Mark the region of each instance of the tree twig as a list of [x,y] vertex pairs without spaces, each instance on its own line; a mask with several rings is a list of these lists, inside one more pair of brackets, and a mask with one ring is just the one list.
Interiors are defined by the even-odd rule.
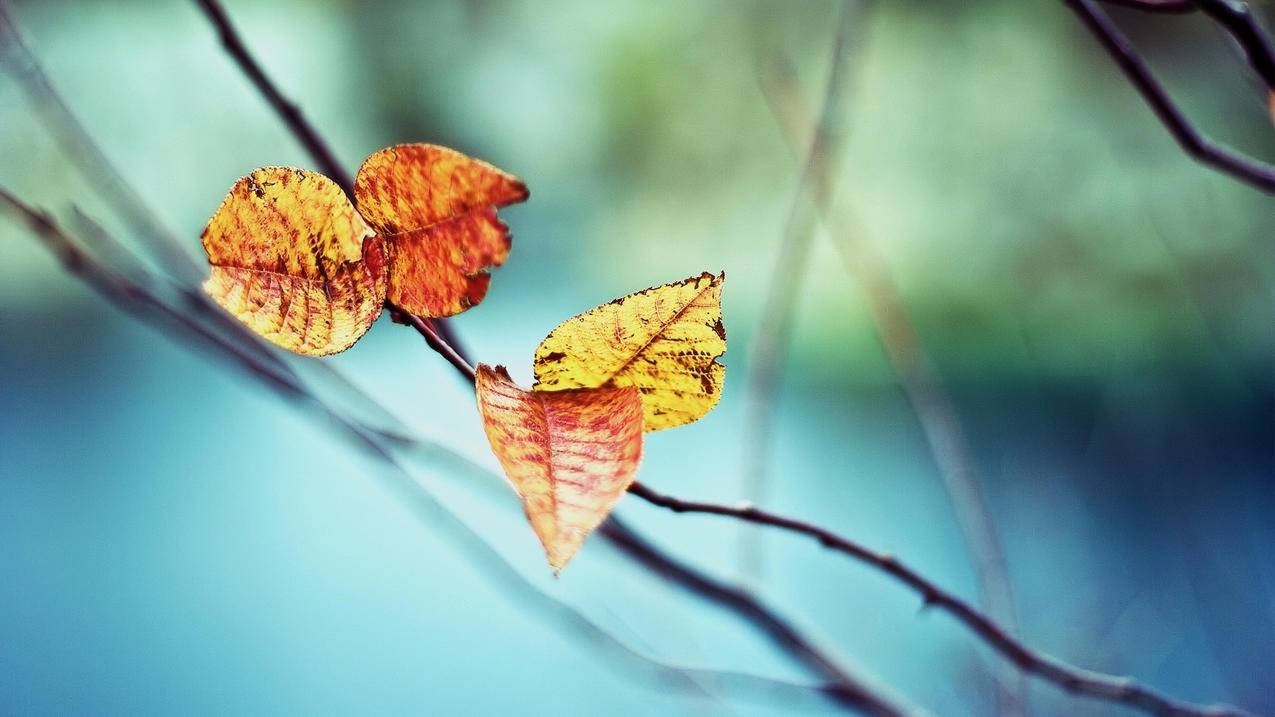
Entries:
[[1189,14],[1201,10],[1229,33],[1245,54],[1250,66],[1263,82],[1269,91],[1275,91],[1275,50],[1269,35],[1247,3],[1236,0],[1166,0],[1159,2],[1151,0],[1103,0],[1104,4],[1132,8],[1146,12],[1166,14]]
[[1148,12],[1153,12],[1167,14],[1189,14],[1196,10],[1193,0],[1102,0],[1105,4],[1136,9]]
[[1099,7],[1096,0],[1063,0],[1095,37],[1142,96],[1162,123],[1186,153],[1202,163],[1265,192],[1275,194],[1275,166],[1256,160],[1211,140],[1198,130],[1174,102],[1128,39]]
[[337,159],[334,153],[305,116],[298,105],[286,98],[269,77],[244,42],[221,4],[216,0],[195,0],[217,31],[219,39],[224,49],[301,144],[317,165],[317,169],[338,184],[348,196],[353,196],[353,178]]
[[849,556],[872,567],[904,584],[920,596],[925,606],[942,610],[957,619],[990,647],[1024,671],[1037,676],[1071,693],[1139,709],[1163,717],[1253,717],[1248,713],[1233,707],[1199,705],[1178,700],[1131,679],[1077,668],[1033,649],[1015,637],[967,602],[947,591],[891,555],[874,551],[828,530],[806,522],[773,514],[753,507],[734,507],[711,503],[682,500],[659,493],[640,483],[634,483],[629,492],[652,504],[679,513],[697,513],[724,516],[813,538],[826,548]]
[[[155,316],[183,328],[240,364],[241,368],[291,399],[303,399],[317,404],[349,438],[384,462],[406,481],[397,486],[409,488],[415,506],[428,514],[430,527],[439,529],[470,555],[498,584],[523,596],[514,602],[534,609],[563,623],[625,662],[628,668],[619,672],[629,677],[635,674],[634,668],[664,685],[670,677],[682,689],[701,692],[703,683],[732,689],[743,687],[759,695],[802,697],[813,694],[858,713],[891,717],[919,714],[918,710],[876,693],[858,678],[828,667],[829,682],[819,685],[803,685],[745,673],[691,668],[658,661],[628,646],[571,605],[560,601],[533,585],[482,538],[434,498],[428,488],[409,472],[379,437],[333,410],[304,386],[276,374],[191,317],[177,311],[144,286],[106,267],[62,230],[50,215],[30,206],[0,186],[0,203],[7,206],[57,258],[68,272],[86,282],[96,292],[130,314],[146,322]],[[722,595],[711,580],[662,555],[624,527],[616,525],[613,540],[626,554],[641,556],[638,562],[673,582],[694,587],[705,597],[719,600]],[[750,605],[748,596],[735,596],[725,604],[768,627],[767,635],[779,629],[797,632],[759,605],[751,614],[738,608],[740,604]],[[828,659],[812,648],[798,656],[805,660]]]
[[1234,0],[1194,0],[1196,6],[1226,30],[1243,50],[1251,67],[1264,83],[1268,91],[1275,91],[1275,50],[1269,36],[1247,3]]
[[[224,354],[253,374],[290,396],[305,383],[271,346],[267,346],[235,319],[209,303],[196,287],[177,285],[188,306],[241,343],[232,342],[170,304],[148,294],[144,286],[152,285],[140,263],[132,262],[132,277],[100,271],[105,268],[83,260],[83,252],[73,251],[69,269],[90,268],[89,274],[74,273],[134,316],[140,308],[137,297],[142,297],[159,315]],[[22,78],[40,78],[26,86],[47,127],[57,135],[75,139],[66,145],[66,152],[78,161],[89,155],[96,160],[77,164],[93,186],[128,219],[136,232],[154,237],[149,246],[163,257],[171,246],[181,256],[179,239],[152,215],[137,193],[111,164],[57,92],[26,45],[20,42],[6,45],[5,61],[16,59],[23,70]],[[648,544],[636,548],[624,532],[611,532],[602,537],[619,546],[625,555],[642,555],[642,562],[667,581],[708,602],[733,611],[768,636],[775,635],[776,626],[787,626],[787,622],[754,600],[749,610],[740,610],[738,600],[724,600],[726,593],[712,590],[713,580],[692,568],[675,562],[670,556]],[[395,417],[326,362],[312,362],[304,365],[346,394],[362,409],[370,408],[383,419],[388,416],[396,429],[368,425],[337,413],[314,393],[305,396],[340,426],[351,427],[359,436],[369,432],[398,444],[419,444]],[[836,662],[806,640],[800,648],[780,640],[777,646],[820,675],[831,675],[822,668]],[[468,379],[473,369],[435,330],[422,331],[428,343]],[[2,18],[15,38],[22,39],[11,13]],[[829,677],[832,692],[847,690],[834,674]],[[128,253],[128,249],[109,238],[112,253]],[[73,244],[51,247],[59,255],[74,248]],[[76,153],[80,146],[87,148],[84,155]],[[5,0],[0,0],[0,10],[6,9]],[[789,634],[800,634],[789,626]],[[179,277],[193,272],[176,272]]]
[[[967,604],[952,596],[951,611],[958,605],[970,616],[978,618],[970,626],[980,624],[995,627],[1000,636],[1009,641],[1002,644],[1020,647],[1023,651],[1001,652],[1021,668],[1082,694],[1140,707],[1159,715],[1240,715],[1244,713],[1224,708],[1200,708],[1179,702],[1124,679],[1070,668],[1029,650],[989,619]],[[434,331],[419,317],[404,314],[403,318],[424,337],[431,347],[451,363],[466,380],[473,381],[472,367],[460,352],[448,349],[447,338]],[[803,175],[809,174],[813,180],[803,180],[803,186],[826,173],[825,166],[828,161],[826,149],[833,126],[822,127],[823,140],[815,139],[818,151],[813,149]],[[649,500],[658,495],[636,482],[629,492]],[[829,83],[829,92],[840,92],[841,80],[837,77]],[[817,193],[831,193],[826,181],[815,187]],[[614,528],[603,530],[606,535],[616,536]],[[202,4],[216,4],[216,0],[197,0]],[[844,33],[839,33],[839,43],[844,40]],[[1023,661],[1025,655],[1036,659]],[[844,47],[839,47],[837,53],[844,53]],[[940,592],[933,594],[945,596],[949,594]],[[793,521],[792,525],[806,525]],[[982,637],[989,637],[975,629]],[[867,551],[864,555],[876,555]]]

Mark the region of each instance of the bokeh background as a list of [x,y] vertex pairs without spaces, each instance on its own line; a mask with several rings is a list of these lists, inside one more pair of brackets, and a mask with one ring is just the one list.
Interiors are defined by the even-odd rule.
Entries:
[[[880,251],[964,425],[1006,558],[1022,635],[1033,645],[1080,665],[1134,676],[1180,697],[1275,713],[1275,200],[1188,160],[1061,2],[884,2],[865,12],[848,73],[845,153],[836,168],[836,194],[854,206],[862,241]],[[18,222],[2,215],[0,235],[0,714],[191,714],[804,714],[827,706],[707,688],[697,695],[651,679],[541,611],[458,548],[452,526],[309,411],[286,404],[245,375],[123,315],[63,272]],[[788,58],[809,105],[821,94],[840,6],[831,2],[652,1],[230,2],[226,6],[255,53],[351,168],[377,148],[405,141],[439,141],[525,177],[533,199],[506,211],[515,246],[485,302],[453,323],[474,354],[529,384],[533,348],[559,320],[621,294],[709,270],[726,270],[727,384],[721,406],[698,424],[648,437],[641,480],[664,492],[731,503],[745,497],[747,363],[800,173],[757,79],[776,55]],[[258,165],[314,165],[229,61],[200,10],[187,1],[29,1],[12,4],[52,82],[130,183],[199,258],[198,232],[234,180]],[[976,576],[923,433],[885,359],[858,281],[826,234],[818,233],[800,285],[791,349],[777,394],[768,504],[893,553],[965,596],[977,597]],[[468,388],[412,334],[384,318],[357,347],[329,361],[417,433],[489,469],[476,471],[427,451],[404,451],[409,470],[540,589],[580,610],[635,649],[664,661],[810,681],[810,676],[725,612],[656,580],[595,539],[555,581],[516,505],[499,487]],[[992,714],[995,658],[955,624],[888,579],[794,537],[765,534],[762,573],[744,578],[740,555],[744,529],[721,519],[673,515],[630,498],[618,512],[662,546],[723,579],[743,582],[861,672],[935,714]],[[1262,94],[1225,36],[1201,17],[1156,17],[1112,10],[1183,106],[1209,135],[1260,157],[1275,158],[1275,136]],[[0,76],[0,184],[68,221],[76,206],[131,243],[129,227],[80,174],[9,73]],[[1029,694],[1034,715],[1128,714],[1033,682]]]

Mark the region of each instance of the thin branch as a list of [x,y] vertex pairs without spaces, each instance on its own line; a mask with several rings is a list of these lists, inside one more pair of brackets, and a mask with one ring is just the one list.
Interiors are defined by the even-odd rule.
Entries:
[[128,313],[137,316],[146,311],[153,311],[168,322],[179,326],[200,340],[211,344],[223,352],[241,367],[278,391],[295,396],[304,392],[293,376],[278,371],[274,366],[260,362],[256,356],[243,350],[239,345],[228,341],[199,322],[172,307],[140,284],[104,266],[60,230],[51,216],[28,205],[4,188],[0,186],[0,200],[13,211],[59,260],[65,269]]
[[[1003,550],[990,516],[965,433],[954,404],[937,373],[884,258],[875,249],[863,227],[854,218],[844,191],[817,198],[816,208],[846,268],[861,287],[870,318],[884,354],[920,426],[954,512],[966,546],[974,562],[981,603],[1011,632],[1018,632],[1017,618]],[[793,155],[798,155],[816,121],[801,97],[793,66],[781,55],[759,74],[763,92]],[[1002,713],[1023,714],[1027,706],[1026,687],[1021,673],[1010,677],[1014,684],[999,686],[998,699]]]
[[298,105],[286,98],[269,77],[243,41],[222,5],[216,0],[196,0],[216,29],[221,43],[226,51],[309,154],[321,172],[337,183],[349,196],[353,196],[353,180],[327,144],[304,115]]
[[398,323],[410,326],[416,330],[426,341],[430,348],[437,352],[455,368],[472,384],[476,382],[476,373],[474,367],[444,338],[437,332],[437,325],[430,320],[389,304],[388,306],[393,320]]
[[[56,254],[72,256],[68,269],[90,268],[89,274],[75,273],[125,311],[137,315],[137,296],[178,328],[224,354],[269,385],[292,397],[304,384],[290,366],[279,359],[278,352],[218,308],[210,305],[201,291],[186,285],[177,286],[188,307],[239,341],[233,343],[171,305],[147,293],[148,278],[139,262],[131,262],[132,277],[104,272],[70,244],[51,247]],[[77,161],[89,156],[98,160],[77,165],[105,199],[125,215],[138,233],[150,232],[152,249],[163,255],[180,250],[180,241],[154,217],[136,192],[108,160],[48,80],[37,59],[25,44],[6,44],[5,61],[18,57],[25,76],[41,79],[28,85],[29,95],[45,118],[44,126],[58,135],[75,138],[66,151]],[[642,554],[642,562],[664,579],[713,604],[730,609],[773,638],[779,625],[794,635],[799,634],[771,610],[754,601],[748,610],[741,610],[739,601],[720,602],[726,594],[712,589],[713,580],[648,545],[639,548],[618,531],[603,537],[619,546],[626,555]],[[395,444],[420,444],[419,439],[409,435],[400,421],[326,362],[306,362],[304,367],[314,370],[330,386],[340,390],[359,406],[371,409],[383,420],[388,416],[395,428],[374,427],[340,414],[313,393],[304,396],[337,424],[361,436],[370,432]],[[830,677],[834,693],[848,688],[854,681],[821,668],[836,662],[806,641],[796,645],[781,640],[776,644],[815,671]],[[468,379],[473,372],[464,359],[438,332],[424,331],[427,341]],[[13,37],[21,39],[16,23],[9,13],[2,17]],[[123,255],[129,250],[111,239],[111,251]],[[0,10],[6,10],[5,0],[0,0]],[[11,57],[9,49],[19,50]],[[29,216],[46,216],[37,212]]]
[[[934,602],[945,606],[960,618],[962,613],[956,607],[961,606],[972,622],[965,622],[972,627],[980,624],[994,627],[1006,646],[1017,646],[1019,651],[1002,652],[1024,670],[1039,675],[1075,692],[1143,708],[1157,715],[1240,715],[1244,713],[1225,708],[1201,708],[1178,702],[1124,679],[1071,668],[1029,650],[989,619],[958,599],[940,591],[932,594],[949,598],[949,603]],[[451,348],[448,339],[431,329],[422,319],[403,312],[403,318],[426,338],[431,347],[450,362],[466,380],[473,381],[472,369],[461,353]],[[812,150],[805,173],[816,179],[824,172],[823,166],[827,161],[826,152]],[[659,495],[636,482],[630,489],[632,493],[650,501]],[[833,126],[822,126],[822,145],[817,135],[815,145],[826,146]],[[789,525],[819,530],[796,521],[788,521]],[[616,533],[614,528],[607,528],[603,533],[614,538]],[[760,522],[740,514],[734,516],[749,522]],[[204,5],[216,5],[215,0],[197,0]],[[900,569],[919,580],[917,575],[899,565]],[[840,92],[830,79],[830,92]],[[823,188],[815,187],[822,192],[830,192],[825,182]],[[844,33],[839,33],[839,44],[844,41]],[[1024,655],[1035,659],[1023,661]],[[844,53],[844,48],[838,48],[838,54]],[[782,522],[786,519],[769,516]],[[989,640],[989,635],[978,633]],[[864,555],[876,555],[867,551]],[[837,79],[836,86],[843,84]]]
[[[377,435],[344,418],[302,387],[265,370],[248,356],[192,318],[167,305],[143,285],[109,269],[66,234],[48,214],[28,205],[0,186],[0,201],[21,219],[71,274],[83,280],[102,296],[141,321],[157,317],[180,325],[235,360],[251,374],[292,399],[304,398],[318,404],[345,434],[408,480],[397,487],[408,487],[415,507],[428,513],[428,524],[449,537],[498,583],[523,597],[515,601],[520,607],[528,605],[567,625],[622,660],[664,685],[670,677],[683,689],[701,693],[704,682],[729,688],[745,687],[755,694],[798,698],[813,694],[859,713],[889,717],[918,714],[914,708],[903,706],[872,692],[865,684],[846,675],[846,680],[830,680],[827,684],[808,686],[745,673],[691,668],[658,661],[632,648],[589,619],[584,613],[538,589],[467,525],[434,498],[428,488],[409,472]],[[648,548],[639,562],[667,578],[672,571],[684,571],[675,582],[703,580],[706,586],[713,582]],[[643,549],[639,537],[617,526],[615,542],[627,552]],[[761,607],[752,619],[769,620],[782,627],[787,626]],[[632,676],[634,669],[623,669],[620,674]],[[712,598],[715,594],[708,590],[704,596]]]
[[[780,378],[790,344],[800,284],[806,266],[815,226],[810,215],[811,197],[828,196],[832,190],[832,169],[837,165],[843,140],[844,97],[847,83],[845,75],[854,44],[852,35],[864,21],[853,0],[843,0],[839,22],[835,31],[819,119],[788,210],[761,315],[749,354],[744,432],[742,441],[744,478],[742,495],[749,500],[766,503],[769,492],[768,478],[773,449],[773,420],[779,398]],[[760,536],[745,532],[741,537],[739,556],[744,576],[755,579],[760,577],[764,563],[764,549]]]
[[166,272],[186,282],[196,282],[201,276],[202,270],[192,257],[177,243],[169,240],[173,233],[162,225],[138,194],[133,190],[76,118],[66,103],[56,91],[28,44],[7,0],[0,0],[0,60],[17,82],[31,103],[45,120],[45,126],[52,134],[66,155],[89,180],[92,189],[108,203],[116,207],[133,232],[148,245]]
[[[1153,714],[1198,717],[1248,717],[1248,713],[1229,707],[1203,707],[1177,701],[1127,679],[1081,670],[1041,654],[1025,646],[971,606],[886,554],[879,554],[824,529],[753,508],[737,508],[681,500],[658,493],[637,482],[629,491],[650,503],[678,512],[698,512],[731,517],[747,522],[770,526],[813,537],[826,547],[837,550],[880,569],[917,591],[928,605],[936,606],[955,616],[999,652],[1024,669],[1076,693],[1142,708]],[[818,672],[834,675],[845,670],[747,592],[726,586],[665,555],[612,517],[599,532],[628,556],[672,582],[717,605],[727,607],[761,628],[778,646]],[[0,199],[11,206],[74,275],[81,277],[104,296],[136,316],[132,303],[141,301],[160,309],[164,304],[150,296],[145,288],[114,276],[64,235],[48,215],[33,209],[0,187]],[[329,412],[331,418],[365,448],[393,464],[402,473],[417,482],[395,459],[380,437],[344,419],[339,413]],[[848,678],[819,689],[834,698],[847,699],[854,695],[873,694],[886,707],[895,702],[869,690],[861,680]],[[915,710],[900,708],[893,712],[884,709],[881,714],[905,714]],[[179,314],[175,318],[196,328],[198,323]],[[283,384],[282,388],[289,393],[305,392]],[[419,484],[426,498],[436,503],[423,484]],[[273,384],[272,377],[251,373]],[[317,397],[306,397],[327,408]],[[233,351],[233,344],[217,344]],[[461,522],[460,529],[472,532]],[[460,521],[440,507],[454,521]]]
[[652,504],[679,513],[698,513],[722,516],[779,529],[813,538],[826,548],[849,556],[876,569],[909,587],[922,598],[924,605],[944,611],[966,626],[986,644],[1025,672],[1035,675],[1071,693],[1139,709],[1148,713],[1164,717],[1252,717],[1250,713],[1225,705],[1207,706],[1180,701],[1128,678],[1078,668],[1037,651],[1020,641],[976,608],[938,585],[890,555],[874,551],[837,534],[809,523],[777,515],[752,507],[733,507],[710,503],[687,501],[661,494],[636,482],[629,491]]
[[1196,10],[1193,0],[1102,0],[1105,4],[1136,9],[1142,11],[1169,14],[1189,14]]
[[1227,31],[1244,51],[1250,66],[1265,84],[1268,91],[1275,91],[1275,50],[1269,36],[1247,3],[1234,0],[1195,0],[1195,5]]
[[1275,49],[1269,35],[1247,3],[1236,0],[1166,0],[1159,2],[1151,0],[1102,0],[1107,5],[1127,7],[1147,12],[1166,14],[1189,14],[1201,10],[1229,33],[1246,55],[1249,65],[1262,80],[1269,91],[1275,91]]
[[[217,32],[223,47],[316,163],[320,171],[332,179],[353,199],[353,180],[311,123],[307,120],[297,104],[287,99],[266,73],[242,39],[219,0],[194,0],[203,10]],[[468,356],[462,343],[447,321],[438,318],[432,322],[435,333],[462,358]]]
[[[775,612],[763,604],[750,592],[712,578],[671,557],[662,554],[654,546],[612,514],[597,532],[623,553],[670,582],[735,613],[757,626],[776,646],[825,679],[838,685],[861,701],[883,701],[887,707],[898,698],[886,698],[881,687],[867,684],[862,677],[856,677],[819,647],[807,636],[785,621],[777,618]],[[637,491],[629,490],[640,498],[645,487],[636,482]]]
[[[1006,644],[1000,651],[1025,669],[1023,661],[1030,657],[1036,673],[1073,691],[1143,708],[1156,714],[1177,715],[1245,715],[1231,708],[1201,708],[1175,701],[1122,679],[1078,670],[1033,652],[1002,631]],[[641,484],[634,484],[633,493],[678,512],[707,512],[783,528],[815,537],[827,546],[847,552],[846,546],[854,546],[865,555],[875,556],[881,569],[894,562],[903,574],[894,574],[920,591],[928,604],[935,604],[955,615],[978,633],[980,621],[993,628],[995,624],[958,599],[943,592],[888,556],[875,554],[813,526],[751,509],[737,509],[682,501],[655,493]],[[730,589],[717,584],[719,590],[707,589],[713,581],[665,556],[639,540],[613,518],[601,531],[631,556],[685,587],[720,605]],[[85,254],[52,245],[69,269],[100,290],[112,291],[110,284],[102,285],[93,271],[84,272]],[[376,435],[361,431],[356,424],[344,423],[345,427],[381,456],[393,461],[392,455]],[[767,620],[775,620],[780,627],[785,624],[745,593],[740,592],[744,602],[738,604],[754,606],[743,612]],[[53,225],[47,215],[33,210],[25,217],[36,233]],[[450,345],[426,324],[423,333],[440,345],[435,350],[445,351]],[[0,189],[0,197],[19,210],[30,209]],[[127,300],[138,287],[123,291],[121,305],[127,307]],[[844,685],[824,689],[831,694],[845,693]],[[907,581],[902,575],[910,575],[915,583]],[[917,586],[929,586],[928,593]],[[811,653],[824,659],[818,651]],[[463,367],[453,364],[464,374]],[[395,467],[406,473],[396,462]]]
[[1265,192],[1275,194],[1275,166],[1261,162],[1213,141],[1202,134],[1176,105],[1129,40],[1099,7],[1096,0],[1062,0],[1071,8],[1108,53],[1186,153],[1202,163]]

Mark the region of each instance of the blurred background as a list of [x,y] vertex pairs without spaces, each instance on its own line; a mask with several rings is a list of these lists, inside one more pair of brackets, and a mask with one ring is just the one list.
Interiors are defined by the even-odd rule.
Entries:
[[[858,9],[842,107],[846,135],[834,191],[855,213],[854,240],[878,253],[956,410],[1004,555],[1020,633],[1029,644],[1081,666],[1133,676],[1180,698],[1275,711],[1275,198],[1195,164],[1177,146],[1073,15],[1060,2],[894,2]],[[63,271],[17,220],[0,217],[0,713],[804,714],[832,707],[816,701],[676,689],[640,672],[544,612],[457,547],[456,527],[306,408],[298,410],[224,362],[127,317]],[[484,303],[452,322],[473,354],[529,385],[534,347],[560,320],[625,293],[707,271],[726,270],[727,383],[721,405],[697,424],[648,436],[641,480],[664,493],[729,503],[748,497],[749,363],[801,172],[762,87],[780,57],[809,108],[821,101],[841,6],[832,2],[643,1],[225,2],[251,49],[351,169],[377,148],[408,141],[442,142],[524,177],[532,200],[504,211],[515,245]],[[790,348],[775,396],[765,504],[891,553],[975,601],[979,581],[931,450],[878,337],[859,268],[820,230],[799,278]],[[143,200],[201,262],[198,234],[232,183],[258,165],[315,166],[223,52],[205,16],[189,1],[30,1],[11,6],[53,85]],[[411,332],[382,319],[360,344],[329,362],[415,432],[480,466],[405,449],[407,469],[531,583],[646,655],[663,661],[813,682],[813,677],[731,615],[656,578],[595,538],[556,581],[486,447],[469,388]],[[663,548],[727,582],[742,582],[861,674],[933,714],[994,714],[1000,661],[953,621],[887,578],[798,538],[770,532],[751,539],[731,520],[671,514],[630,498],[617,513]],[[1201,16],[1151,16],[1111,9],[1182,106],[1208,135],[1258,157],[1275,158],[1275,136],[1262,91],[1225,35]],[[10,71],[0,77],[0,184],[72,225],[75,206],[136,248],[130,226],[79,171]],[[1132,715],[1031,680],[1027,694],[1033,715]]]

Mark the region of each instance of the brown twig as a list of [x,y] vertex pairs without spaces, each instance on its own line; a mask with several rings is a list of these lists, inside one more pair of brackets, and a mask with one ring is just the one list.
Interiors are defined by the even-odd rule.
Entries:
[[1192,0],[1102,0],[1105,4],[1136,9],[1148,12],[1153,12],[1167,14],[1188,14],[1194,12],[1197,8]]
[[1250,713],[1228,706],[1206,706],[1181,701],[1127,678],[1077,668],[1037,651],[1023,643],[967,602],[937,585],[891,555],[876,552],[837,534],[809,523],[777,515],[752,507],[733,507],[710,503],[687,501],[661,494],[640,483],[634,483],[629,492],[652,504],[679,513],[698,513],[722,516],[779,529],[813,538],[826,548],[847,555],[892,577],[910,588],[921,597],[925,606],[942,610],[960,621],[990,647],[1024,671],[1035,675],[1072,693],[1134,708],[1163,717],[1251,717]]
[[[155,237],[151,247],[163,256],[172,248],[181,256],[179,240],[151,214],[137,193],[110,163],[46,77],[36,57],[25,44],[18,42],[6,45],[25,68],[21,77],[40,79],[26,86],[35,104],[44,114],[46,126],[60,136],[75,139],[67,144],[67,151],[75,160],[94,159],[77,164],[95,188],[129,220],[135,231]],[[231,358],[253,374],[291,395],[304,384],[294,371],[240,323],[209,304],[201,292],[189,286],[177,286],[190,309],[227,332],[241,343],[231,342],[173,306],[151,295],[145,302],[156,301],[151,308]],[[750,610],[739,610],[737,601],[719,602],[724,594],[707,588],[714,582],[697,571],[679,563],[652,546],[636,547],[619,531],[603,536],[628,555],[641,554],[645,565],[670,582],[708,601],[732,610],[766,634],[773,636],[777,627],[788,623],[756,602]],[[81,259],[83,252],[71,252],[76,266],[92,267],[90,274],[75,273],[127,312],[137,315],[138,303],[129,296],[149,296],[143,284],[135,283],[148,277],[138,261],[131,268],[138,277],[104,274],[101,267]],[[341,415],[312,393],[306,396],[337,424],[358,438],[370,433],[397,444],[420,444],[402,428],[388,430],[381,426],[371,426]],[[370,407],[383,418],[392,414],[325,362],[304,364],[365,408]],[[430,346],[443,355],[466,378],[474,371],[442,336],[428,328],[422,332]],[[793,657],[818,673],[829,674],[819,667],[835,663],[806,640]],[[853,682],[846,673],[844,685],[833,675],[827,689],[833,695],[855,691],[845,686]],[[11,15],[4,15],[5,28],[19,41],[22,37]],[[377,454],[383,453],[373,442],[361,437],[357,442]],[[128,253],[128,249],[112,240],[111,252]],[[73,244],[51,247],[61,256]],[[780,641],[777,646],[786,650],[796,647]],[[0,0],[0,10],[6,9],[5,0]],[[403,426],[395,417],[391,423]],[[76,153],[82,145],[86,152]]]
[[1204,13],[1225,29],[1243,50],[1251,67],[1264,83],[1268,91],[1275,91],[1275,51],[1270,38],[1247,3],[1234,0],[1195,0],[1194,4]]
[[[641,484],[634,484],[632,492],[655,504],[680,512],[702,512],[732,516],[745,521],[778,527],[815,537],[826,546],[856,555],[848,546],[861,551],[859,558],[875,565],[919,591],[928,604],[936,605],[954,615],[1018,665],[1075,692],[1143,708],[1155,714],[1174,715],[1244,715],[1248,713],[1225,707],[1205,708],[1176,701],[1124,679],[1078,670],[1034,652],[1001,630],[1004,647],[997,645],[993,636],[980,632],[979,624],[998,630],[995,624],[959,599],[944,592],[890,557],[873,553],[814,526],[751,509],[734,509],[716,505],[682,501],[655,493]],[[717,589],[705,589],[715,583],[702,575],[668,558],[643,542],[613,519],[603,529],[603,534],[630,555],[696,593],[720,604],[732,589],[716,583]],[[423,324],[417,327],[440,353],[451,351],[449,361],[464,374],[468,364],[441,336],[416,316]],[[779,620],[744,592],[736,592],[737,599],[725,600],[726,604],[742,605],[753,620]],[[55,248],[69,269],[100,289],[92,273],[83,272],[84,255]],[[52,225],[47,216],[34,210],[28,218],[37,232]],[[25,207],[6,192],[0,191],[0,197],[16,207]],[[848,694],[844,686],[833,686],[824,690],[833,695]],[[777,635],[797,635],[779,621]],[[379,447],[378,438],[363,433],[363,440]],[[382,446],[378,452],[388,458],[392,455]],[[826,659],[817,651],[812,651],[818,659]],[[136,289],[129,289],[122,295],[126,297]]]
[[0,204],[6,205],[60,261],[68,272],[86,282],[97,293],[139,320],[163,319],[165,325],[177,325],[236,362],[251,375],[292,400],[314,402],[353,442],[388,464],[405,479],[415,506],[428,513],[428,524],[448,535],[475,559],[497,583],[520,595],[518,606],[529,606],[569,626],[627,663],[621,674],[632,676],[638,670],[663,685],[671,678],[678,686],[702,692],[702,682],[734,689],[743,687],[764,695],[798,698],[813,694],[861,714],[897,717],[918,713],[915,709],[876,693],[859,679],[828,666],[834,664],[803,640],[795,630],[746,595],[725,600],[726,590],[708,578],[668,558],[622,526],[616,525],[611,539],[621,550],[666,579],[688,588],[710,600],[718,601],[766,628],[766,635],[789,634],[794,645],[805,646],[797,658],[823,666],[828,683],[810,686],[745,673],[689,668],[655,660],[628,646],[567,603],[559,601],[530,583],[482,538],[435,499],[430,492],[401,465],[381,437],[343,416],[289,377],[279,375],[191,317],[175,309],[145,286],[107,267],[63,231],[49,214],[30,206],[0,186]]
[[1265,192],[1275,194],[1275,166],[1256,160],[1213,141],[1200,132],[1174,102],[1128,39],[1099,7],[1096,0],[1062,0],[1075,13],[1113,59],[1185,152],[1202,163]]
[[425,340],[429,347],[438,353],[463,375],[472,384],[476,382],[476,373],[474,367],[457,351],[453,347],[437,330],[436,324],[430,320],[392,305],[387,305],[394,321],[414,328]]
[[[927,603],[946,609],[1020,668],[1079,694],[1140,708],[1157,715],[1186,715],[1206,717],[1238,716],[1246,713],[1227,707],[1201,707],[1177,701],[1127,679],[1080,670],[1031,650],[973,607],[944,591],[888,556],[878,555],[814,526],[751,509],[736,509],[713,505],[687,502],[661,495],[635,482],[629,492],[653,503],[680,512],[708,512],[812,535],[830,547],[841,547],[843,552],[875,565],[914,588],[925,587],[921,592]],[[463,355],[451,348],[446,338],[435,331],[421,318],[401,312],[404,319],[425,337],[430,346],[451,363],[466,380],[473,382],[473,370]],[[820,165],[827,161],[825,153],[812,151],[806,170],[816,178],[825,171]],[[604,527],[602,532],[614,541],[623,531],[613,527]],[[216,4],[214,0],[197,0],[203,4]],[[677,575],[666,561],[665,570]],[[824,127],[825,143],[831,127]],[[633,548],[634,544],[630,542],[619,546]],[[696,581],[701,592],[706,584]],[[828,537],[842,542],[829,544]],[[725,594],[714,593],[720,601]],[[819,191],[828,192],[830,187],[825,186]]]
[[336,157],[331,149],[304,115],[298,105],[286,98],[269,77],[244,42],[224,9],[217,0],[196,0],[216,29],[221,43],[226,51],[270,106],[288,127],[317,165],[318,170],[336,182],[349,196],[353,196],[353,179]]
[[[878,703],[874,709],[884,712],[902,708],[892,703],[895,698],[885,698],[880,687],[868,684],[851,673],[789,623],[776,617],[776,613],[764,605],[750,592],[712,578],[662,553],[613,514],[599,529],[599,533],[624,554],[670,582],[735,613],[758,627],[779,648],[831,683],[840,685],[846,699],[863,703]],[[629,490],[639,497],[646,488],[635,482],[638,491]]]

